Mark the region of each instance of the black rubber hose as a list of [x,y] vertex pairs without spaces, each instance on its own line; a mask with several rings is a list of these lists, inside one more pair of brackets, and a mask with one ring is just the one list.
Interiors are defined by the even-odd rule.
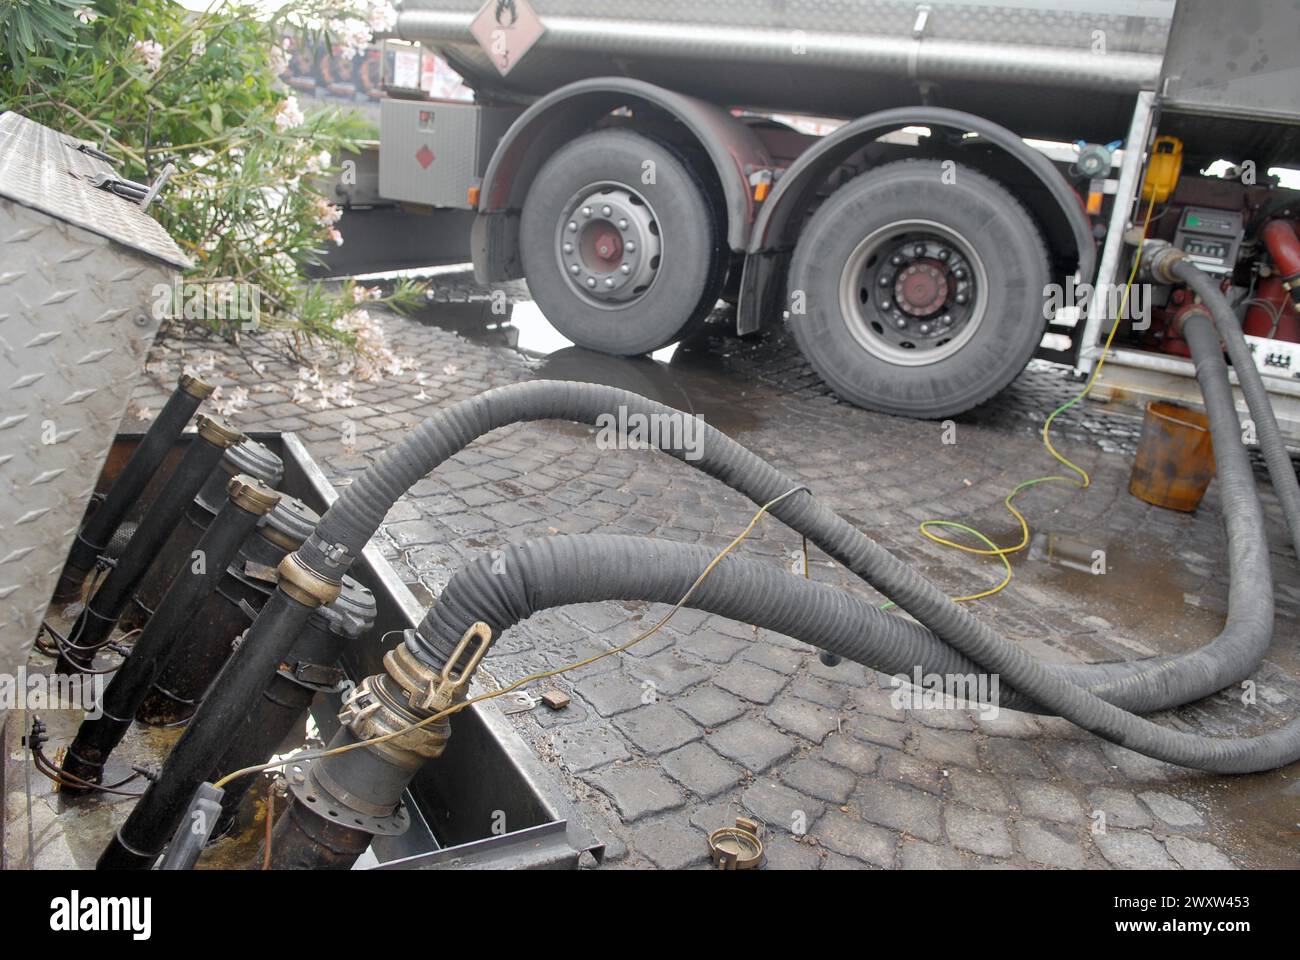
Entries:
[[1185,258],[1178,258],[1168,271],[1188,286],[1207,307],[1230,359],[1254,423],[1255,433],[1274,489],[1282,508],[1296,555],[1300,558],[1300,482],[1280,430],[1266,389],[1236,315],[1214,280]]
[[[371,592],[348,577],[338,600],[313,611],[288,656],[250,709],[247,717],[213,768],[219,775],[267,762],[277,752],[284,753],[283,746],[295,729],[301,734],[304,728],[304,719],[316,695],[335,685],[343,676],[342,671],[333,672],[334,665],[350,641],[354,642],[368,631],[373,623],[376,608]],[[221,836],[229,831],[247,792],[259,779],[246,775],[225,785],[216,835]]]
[[1206,337],[1203,329],[1209,313],[1201,313],[1195,326],[1198,352],[1193,351],[1213,444],[1219,503],[1225,530],[1229,583],[1227,616],[1222,631],[1207,644],[1185,653],[1117,663],[1052,665],[1052,672],[1093,692],[1108,702],[1139,713],[1174,707],[1210,696],[1251,676],[1264,657],[1272,639],[1274,616],[1273,583],[1263,514],[1247,452],[1241,441],[1241,426],[1236,413],[1221,353],[1213,335]]
[[313,608],[297,601],[279,586],[219,675],[182,735],[165,760],[159,780],[149,785],[97,861],[96,869],[148,869],[173,835],[199,786],[210,777],[215,764],[288,651]]
[[[701,546],[631,536],[593,535],[545,537],[510,546],[458,569],[407,643],[417,657],[442,669],[466,630],[480,619],[492,628],[494,636],[541,610],[570,604],[610,600],[641,600],[674,604],[684,595],[717,552]],[[965,657],[938,641],[921,624],[886,612],[851,592],[788,573],[783,567],[727,555],[695,591],[686,606],[775,631],[888,674],[909,674],[920,664],[924,672],[972,677],[986,672]],[[1004,687],[996,703],[1010,709],[1035,710],[1037,706]]]
[[[1159,727],[1110,704],[1033,659],[948,598],[940,589],[804,492],[775,504],[772,514],[801,533],[973,661],[1001,674],[1001,680],[1022,694],[1106,739],[1170,762],[1222,772],[1242,772],[1272,768],[1292,758],[1300,744],[1300,727],[1248,740],[1224,741],[1204,738]],[[397,499],[434,467],[491,429],[521,420],[568,419],[594,424],[625,406],[627,412],[656,417],[686,415],[622,390],[589,384],[534,381],[489,391],[441,411],[414,428],[405,440],[386,451],[370,469],[344,491],[299,553],[299,558],[319,575],[337,580],[374,532]],[[720,479],[760,504],[772,501],[797,485],[733,440],[703,424],[699,445],[662,450]],[[1212,357],[1197,360],[1198,376],[1209,405],[1227,389],[1226,367],[1216,347]],[[1165,666],[1142,672],[1140,660],[1132,670],[1142,674],[1139,680],[1121,679],[1157,703],[1180,672]]]
[[[974,662],[998,674],[1002,682],[1078,725],[1116,743],[1160,760],[1221,773],[1244,773],[1273,769],[1300,758],[1300,719],[1260,736],[1232,739],[1209,738],[1162,727],[1109,704],[1045,667],[963,610],[909,568],[901,564],[903,581],[898,592],[885,591]],[[1240,445],[1226,368],[1207,314],[1192,313],[1184,321],[1184,332],[1196,362],[1197,374],[1216,437],[1230,436]],[[869,548],[860,546],[860,542],[842,545],[829,537],[827,541],[849,555],[851,569],[869,569],[866,561]],[[779,515],[786,502],[807,508],[812,497],[797,494],[772,508]],[[438,657],[426,648],[422,655],[432,663]],[[782,491],[775,490],[761,502],[773,499]],[[439,615],[435,606],[430,630]]]

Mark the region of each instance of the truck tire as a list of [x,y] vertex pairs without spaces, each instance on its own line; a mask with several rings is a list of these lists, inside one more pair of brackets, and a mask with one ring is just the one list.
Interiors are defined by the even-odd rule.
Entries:
[[842,399],[866,408],[910,417],[943,418],[967,411],[1006,387],[1028,363],[1046,327],[1044,304],[1049,276],[1045,246],[1032,218],[1004,187],[974,170],[937,161],[908,160],[872,169],[834,192],[807,223],[795,249],[789,275],[788,299],[792,334],[810,364]]
[[577,345],[605,353],[629,356],[650,352],[678,340],[711,311],[717,300],[727,267],[727,253],[717,204],[691,167],[666,145],[626,130],[604,130],[582,136],[555,153],[540,170],[527,195],[521,216],[520,243],[524,271],[532,296],[554,328]]

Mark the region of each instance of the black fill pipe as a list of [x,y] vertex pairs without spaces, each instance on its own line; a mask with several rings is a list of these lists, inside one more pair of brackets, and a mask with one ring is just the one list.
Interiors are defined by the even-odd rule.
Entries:
[[136,502],[202,401],[212,393],[213,387],[198,378],[186,374],[181,376],[177,385],[102,501],[78,532],[56,588],[54,599],[63,603],[79,596],[86,577],[98,557],[104,553],[127,511]]
[[107,759],[131,727],[136,711],[161,671],[173,657],[184,652],[189,625],[240,546],[266,512],[279,500],[278,494],[249,477],[237,476],[229,482],[227,499],[194,548],[204,560],[198,572],[187,554],[183,567],[176,572],[155,615],[146,624],[128,656],[110,680],[102,696],[99,716],[84,720],[63,761],[61,769],[89,783],[100,783]]
[[[214,629],[200,629],[189,644],[186,656],[173,658],[157,679],[154,690],[143,701],[136,715],[145,722],[166,725],[184,722],[192,716],[212,681],[231,654],[233,636],[219,628],[225,617],[220,617],[213,622]],[[316,512],[294,497],[284,496],[267,515],[255,534],[243,543],[227,578],[218,582],[212,604],[229,606],[253,577],[248,572],[253,565],[274,570],[287,554],[298,548],[320,520]],[[272,584],[259,580],[254,585],[264,588],[250,604],[255,614],[273,590]]]
[[96,869],[148,869],[156,860],[183,817],[197,788],[212,774],[214,766],[276,670],[314,607],[287,593],[281,583],[219,675],[164,764],[159,780],[149,785],[97,861]]
[[329,821],[296,802],[291,802],[289,807],[276,822],[272,836],[270,868],[274,870],[351,870],[358,858],[369,848],[373,838],[369,833]]
[[218,469],[214,470],[189,506],[143,578],[119,623],[123,629],[143,625],[158,607],[171,580],[227,498],[226,489],[231,478],[241,474],[260,481],[272,489],[278,488],[283,476],[283,461],[262,444],[249,438],[226,449]]
[[91,665],[96,651],[104,645],[139,583],[198,491],[220,461],[226,447],[245,439],[243,435],[220,420],[199,416],[197,436],[186,450],[165,488],[147,511],[121,557],[86,603],[68,636],[67,646],[57,662],[56,672],[70,674],[80,673]]
[[[334,667],[347,644],[363,636],[373,623],[376,607],[372,593],[350,577],[345,577],[340,598],[312,613],[305,628],[292,647],[286,663],[281,665],[250,711],[248,717],[214,768],[217,773],[226,773],[266,762],[284,745],[295,729],[302,731],[306,714],[317,694],[332,689],[343,677],[342,671]],[[215,835],[224,835],[232,826],[244,797],[257,778],[246,775],[226,785],[221,803],[222,814]]]

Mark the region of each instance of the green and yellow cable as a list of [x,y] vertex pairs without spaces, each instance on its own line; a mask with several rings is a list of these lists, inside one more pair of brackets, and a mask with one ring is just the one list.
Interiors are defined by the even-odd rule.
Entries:
[[[1120,303],[1097,363],[1085,385],[1080,392],[1051,412],[1044,423],[1041,433],[1042,442],[1048,453],[1060,464],[1073,472],[1074,476],[1056,474],[1034,478],[1017,484],[1004,499],[1004,507],[1016,518],[1021,530],[1020,541],[1013,546],[999,547],[974,528],[949,520],[927,519],[918,526],[921,534],[935,543],[967,553],[982,556],[997,556],[1005,565],[1005,576],[999,584],[987,590],[965,596],[951,598],[956,602],[966,602],[986,598],[999,592],[1011,582],[1014,575],[1007,557],[1026,548],[1030,541],[1029,523],[1013,501],[1021,492],[1037,485],[1050,482],[1070,482],[1080,489],[1087,489],[1091,482],[1090,473],[1059,452],[1052,443],[1050,433],[1053,423],[1059,416],[1085,399],[1092,391],[1104,365],[1126,310],[1142,257],[1142,247],[1139,243]],[[985,548],[969,546],[930,532],[935,526],[960,530],[975,537],[986,544]],[[1145,240],[1156,200],[1153,194],[1146,211],[1141,236]],[[892,602],[884,604],[882,608],[893,606]]]

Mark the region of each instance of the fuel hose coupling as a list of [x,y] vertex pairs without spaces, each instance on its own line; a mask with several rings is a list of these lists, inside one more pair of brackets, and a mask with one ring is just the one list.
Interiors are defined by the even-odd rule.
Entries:
[[179,379],[178,384],[179,389],[190,396],[200,401],[209,397],[214,391],[214,385],[209,384],[198,377],[190,374],[182,374]]
[[201,415],[196,418],[196,426],[197,434],[202,438],[223,450],[235,444],[242,442],[245,438],[244,434],[223,421],[207,416]]
[[451,658],[440,671],[422,663],[403,642],[384,656],[385,673],[367,677],[348,696],[338,717],[343,728],[331,743],[331,748],[366,741],[380,742],[293,765],[288,772],[289,787],[299,807],[341,827],[390,836],[404,831],[409,822],[401,803],[401,795],[422,765],[442,754],[450,737],[450,718],[428,719],[465,700],[472,676],[491,644],[492,632],[486,623],[476,622],[465,632]]
[[314,608],[332,603],[339,595],[342,589],[341,582],[335,582],[322,576],[303,563],[296,551],[285,556],[277,567],[279,587],[294,600],[303,605]]
[[1142,247],[1142,258],[1139,270],[1139,279],[1146,281],[1169,285],[1180,284],[1182,281],[1176,277],[1172,271],[1176,264],[1187,257],[1184,251],[1163,240],[1144,240]]

